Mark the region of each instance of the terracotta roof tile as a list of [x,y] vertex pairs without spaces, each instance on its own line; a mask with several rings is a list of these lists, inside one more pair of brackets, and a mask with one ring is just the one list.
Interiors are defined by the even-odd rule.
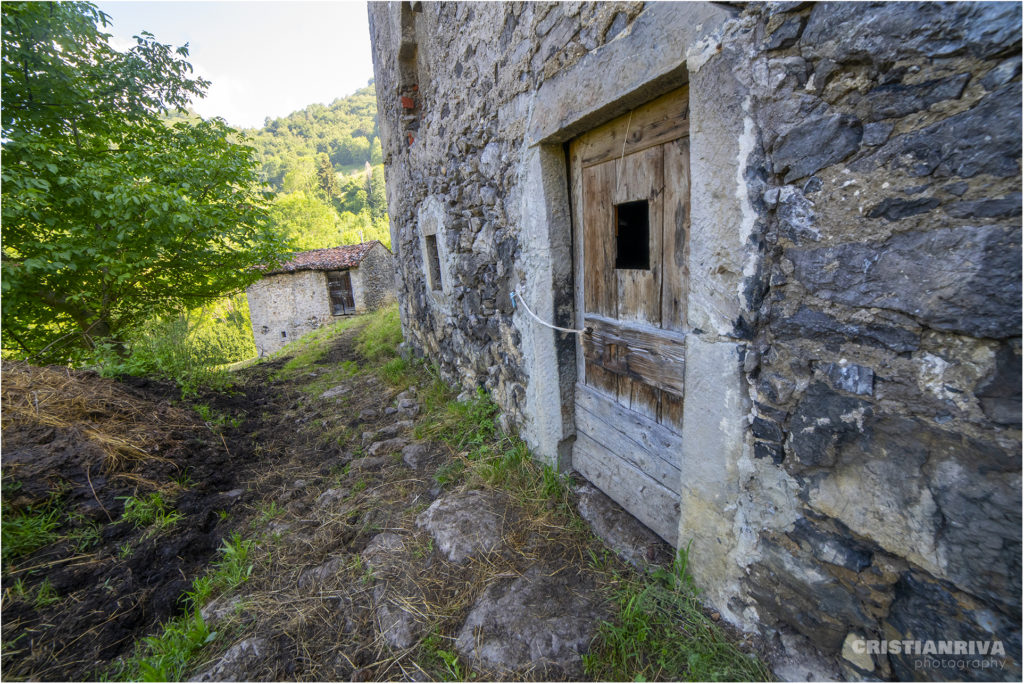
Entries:
[[375,240],[355,245],[349,245],[305,251],[294,254],[277,268],[266,272],[266,275],[309,270],[320,270],[343,269],[357,267],[374,246],[381,243]]

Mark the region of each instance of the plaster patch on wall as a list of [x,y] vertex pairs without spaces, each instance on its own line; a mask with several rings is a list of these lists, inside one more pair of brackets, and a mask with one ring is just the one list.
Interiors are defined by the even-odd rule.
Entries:
[[744,113],[743,133],[739,136],[736,169],[736,177],[735,195],[741,211],[741,221],[739,227],[738,244],[748,246],[748,252],[743,269],[743,278],[737,284],[737,293],[742,303],[747,280],[756,275],[762,256],[755,250],[749,249],[749,238],[753,232],[758,216],[749,198],[749,189],[745,177],[748,162],[754,149],[757,139],[754,120],[750,114],[751,99],[749,95],[743,100],[742,108]]
[[[709,60],[720,52],[721,48],[721,34],[717,32],[703,37],[692,45],[686,52],[686,62],[688,71],[692,74],[696,74]],[[696,31],[698,34],[702,32],[703,26],[698,24]]]

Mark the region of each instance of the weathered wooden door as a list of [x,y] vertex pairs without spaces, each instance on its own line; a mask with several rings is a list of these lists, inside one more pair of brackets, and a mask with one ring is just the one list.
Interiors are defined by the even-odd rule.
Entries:
[[575,251],[577,324],[589,330],[579,337],[575,416],[577,437],[573,452],[573,467],[667,541],[676,545],[678,532],[686,306],[688,284],[689,182],[688,96],[685,86],[574,140],[570,146]]
[[347,315],[355,313],[355,307],[351,279],[349,271],[337,271],[327,273],[328,290],[331,304],[332,315]]

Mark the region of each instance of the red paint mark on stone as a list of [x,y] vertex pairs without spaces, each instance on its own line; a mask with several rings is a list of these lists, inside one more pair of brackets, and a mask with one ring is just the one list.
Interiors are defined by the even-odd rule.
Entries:
[[412,109],[416,106],[412,98],[403,96],[401,98],[401,104],[404,109]]

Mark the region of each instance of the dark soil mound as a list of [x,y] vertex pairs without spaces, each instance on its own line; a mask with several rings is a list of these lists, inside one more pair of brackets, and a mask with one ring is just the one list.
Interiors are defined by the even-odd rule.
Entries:
[[[128,654],[136,642],[182,608],[182,595],[216,552],[233,522],[229,512],[246,497],[238,488],[249,470],[271,466],[273,452],[255,452],[250,434],[269,400],[250,386],[232,394],[211,394],[200,399],[225,427],[219,432],[212,429],[185,402],[174,402],[178,391],[168,384],[133,377],[119,383],[91,373],[5,362],[3,366],[3,513],[6,524],[28,514],[55,524],[40,547],[17,554],[4,550],[3,585],[3,672],[7,679],[74,680],[96,678],[115,657]],[[122,519],[128,497],[144,499],[155,492],[182,518],[167,528],[141,527]]]

